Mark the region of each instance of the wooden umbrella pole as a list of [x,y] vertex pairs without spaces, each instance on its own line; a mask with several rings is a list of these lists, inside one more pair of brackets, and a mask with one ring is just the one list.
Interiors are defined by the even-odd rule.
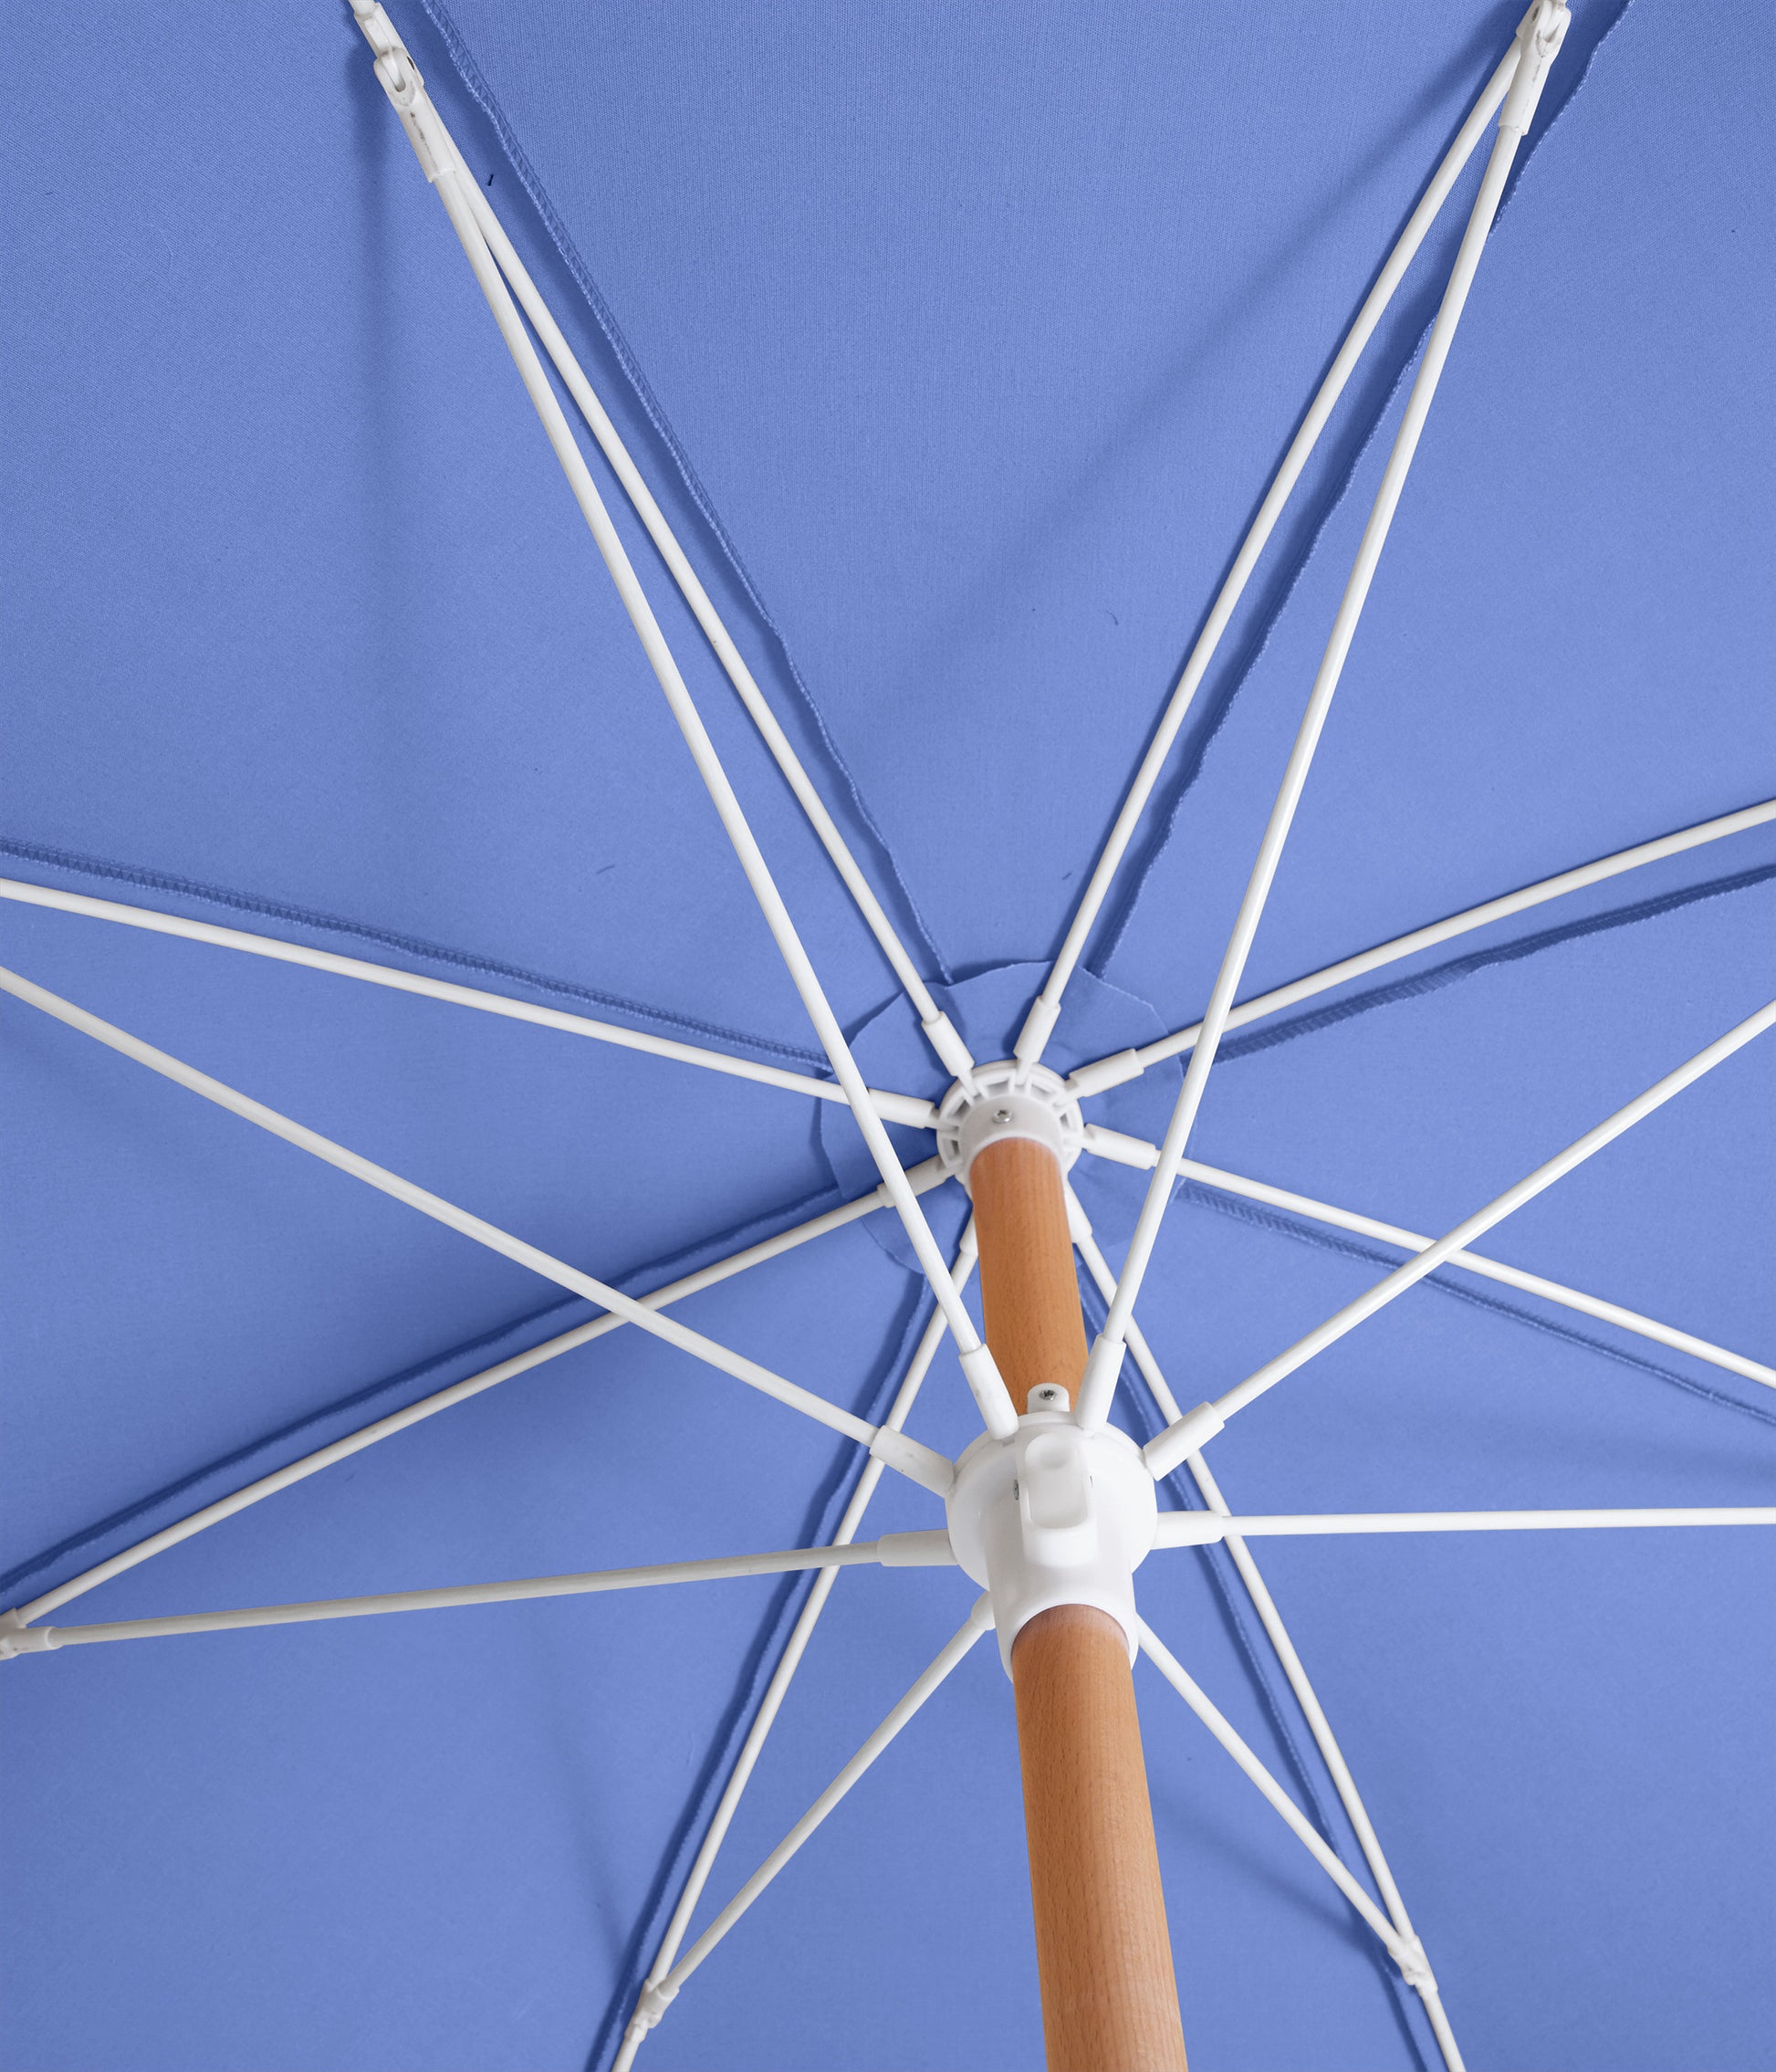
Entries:
[[[1096,1607],[1068,1604],[1038,1613],[1019,1631],[1011,1651],[1047,2057],[1050,2072],[1186,2072],[1186,2055],[1126,1641],[1119,1623]],[[1021,1137],[982,1147],[970,1167],[987,1340],[1017,1405],[1041,1384],[1057,1384],[1076,1396],[1087,1353],[1060,1163],[1042,1143]]]

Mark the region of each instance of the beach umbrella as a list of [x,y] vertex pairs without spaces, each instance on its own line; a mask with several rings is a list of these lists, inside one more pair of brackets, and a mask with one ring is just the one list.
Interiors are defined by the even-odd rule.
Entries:
[[130,9],[7,15],[7,1267],[5,2063],[47,2067],[1055,2067],[1752,2068],[1771,2062],[1771,954],[1770,13],[1645,1],[1509,9],[503,7],[489,0]]

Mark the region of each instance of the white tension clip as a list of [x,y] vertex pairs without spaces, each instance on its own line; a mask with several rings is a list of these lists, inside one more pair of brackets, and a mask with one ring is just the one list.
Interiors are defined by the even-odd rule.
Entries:
[[354,18],[374,54],[374,73],[392,104],[414,151],[427,181],[435,183],[441,168],[438,155],[422,130],[418,112],[423,97],[423,78],[379,0],[350,0]]
[[1519,64],[1499,117],[1499,131],[1525,134],[1533,121],[1552,60],[1559,52],[1572,18],[1562,0],[1537,0],[1520,22],[1518,34]]
[[1136,1446],[1109,1425],[1087,1433],[1073,1421],[1067,1390],[1050,1385],[1033,1390],[1015,1433],[1004,1441],[984,1433],[962,1455],[946,1504],[950,1544],[958,1564],[990,1596],[1003,1664],[1009,1674],[1012,1644],[1021,1627],[1039,1613],[1060,1605],[1086,1605],[1103,1611],[1123,1628],[1133,1662],[1140,1633],[1131,1576],[1154,1546],[1158,1520],[1154,1482]]

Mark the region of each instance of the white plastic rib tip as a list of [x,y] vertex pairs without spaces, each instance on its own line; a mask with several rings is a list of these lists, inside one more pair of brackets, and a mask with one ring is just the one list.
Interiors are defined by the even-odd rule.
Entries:
[[982,1344],[958,1353],[958,1359],[966,1380],[989,1434],[1001,1440],[1008,1439],[1017,1428],[1018,1414],[989,1347]]
[[946,1457],[902,1433],[884,1427],[878,1430],[869,1448],[872,1456],[941,1498],[947,1498],[955,1479],[955,1466]]
[[1151,1170],[1158,1162],[1159,1149],[1149,1141],[1096,1125],[1086,1125],[1082,1147],[1095,1156],[1142,1170]]
[[1154,1480],[1163,1477],[1225,1429],[1225,1421],[1212,1404],[1202,1403],[1162,1432],[1144,1449],[1144,1457]]
[[959,1566],[986,1589],[1007,1674],[1017,1634],[1038,1613],[1061,1605],[1084,1605],[1104,1611],[1123,1628],[1133,1661],[1141,1633],[1131,1576],[1153,1547],[1157,1514],[1154,1484],[1133,1441],[1113,1428],[1083,1432],[1064,1408],[1029,1412],[1007,1441],[985,1434],[962,1455],[947,1505],[950,1544]]
[[400,119],[428,183],[435,183],[439,176],[440,160],[423,132],[416,117],[423,92],[423,78],[382,6],[374,0],[351,0],[353,14],[374,55],[373,71]]
[[1228,1523],[1225,1517],[1217,1513],[1192,1510],[1160,1512],[1154,1544],[1155,1550],[1219,1544],[1224,1539]]
[[876,1543],[878,1564],[885,1568],[900,1568],[957,1565],[946,1529],[884,1534]]
[[1032,1003],[1015,1045],[1014,1055],[1020,1063],[1032,1064],[1039,1059],[1059,1018],[1060,1003],[1042,993]]
[[938,1113],[935,1104],[919,1097],[884,1092],[872,1088],[868,1090],[871,1105],[879,1118],[884,1122],[919,1129],[933,1129],[937,1125]]
[[1124,1348],[1122,1341],[1109,1339],[1101,1332],[1092,1342],[1078,1394],[1082,1422],[1088,1422],[1094,1427],[1102,1423],[1122,1370]]
[[396,54],[406,58],[404,47],[390,18],[378,0],[351,0],[352,14],[377,58]]
[[1551,63],[1561,47],[1571,21],[1570,12],[1561,0],[1536,0],[1519,28],[1520,62],[1498,121],[1500,132],[1525,133],[1532,123]]
[[1070,1075],[1067,1083],[1075,1098],[1081,1099],[1109,1091],[1141,1076],[1144,1069],[1138,1050],[1129,1049],[1078,1069]]
[[1025,1065],[1012,1059],[974,1068],[972,1084],[958,1079],[945,1096],[936,1112],[937,1155],[947,1171],[966,1188],[973,1158],[993,1143],[1022,1138],[1040,1143],[1052,1152],[1065,1171],[1072,1167],[1084,1145],[1086,1131],[1077,1101],[1059,1075],[1040,1065]]
[[970,1052],[946,1014],[940,1013],[922,1020],[922,1028],[935,1053],[953,1077],[966,1085],[971,1083],[975,1062]]

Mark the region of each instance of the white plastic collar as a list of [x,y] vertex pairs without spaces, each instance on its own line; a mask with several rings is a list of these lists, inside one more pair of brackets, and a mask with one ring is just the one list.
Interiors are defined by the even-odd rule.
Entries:
[[975,1068],[973,1087],[957,1080],[939,1105],[936,1123],[937,1152],[947,1171],[966,1187],[969,1167],[977,1153],[990,1143],[1020,1137],[1042,1143],[1054,1153],[1065,1171],[1074,1164],[1084,1143],[1085,1129],[1077,1101],[1060,1075],[1040,1065],[1027,1066],[1012,1059]]
[[630,2027],[631,2033],[645,2034],[657,2025],[664,2012],[677,1995],[678,1986],[668,1987],[663,1982],[646,1983],[640,1996]]
[[16,1608],[0,1614],[0,1660],[9,1659],[23,1654],[55,1650],[62,1645],[58,1630],[52,1627],[40,1627],[28,1624]]

